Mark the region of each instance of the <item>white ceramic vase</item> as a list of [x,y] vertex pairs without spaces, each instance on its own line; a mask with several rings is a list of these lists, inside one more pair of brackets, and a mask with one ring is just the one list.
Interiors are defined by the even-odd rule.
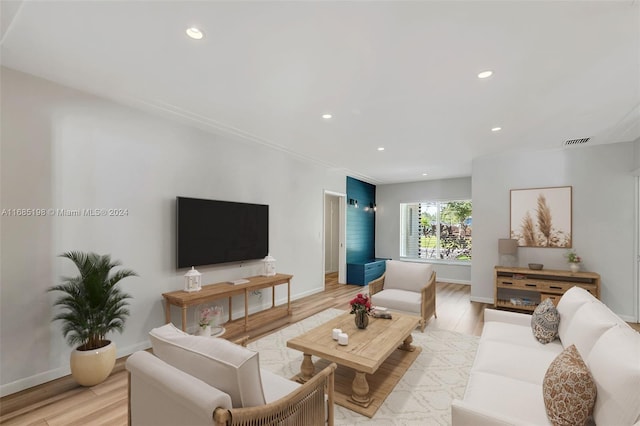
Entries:
[[211,326],[209,325],[205,326],[201,326],[198,328],[197,335],[202,336],[207,336],[205,337],[211,336]]
[[580,268],[580,264],[578,263],[570,263],[569,265],[571,272],[576,273],[578,272]]

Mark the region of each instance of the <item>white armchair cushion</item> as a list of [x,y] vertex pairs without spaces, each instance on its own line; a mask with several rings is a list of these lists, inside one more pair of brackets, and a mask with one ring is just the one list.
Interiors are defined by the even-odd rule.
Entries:
[[234,408],[259,406],[265,404],[265,400],[260,371],[258,353],[224,339],[195,336],[190,335],[178,329],[172,323],[154,329],[149,333],[154,355],[171,365],[191,375],[228,394],[231,398]]
[[386,267],[384,285],[384,289],[394,289],[411,291],[416,292],[420,292],[422,287],[427,284],[433,272],[432,265],[424,263],[417,263],[391,260],[387,260]]
[[372,302],[374,306],[382,306],[394,310],[406,312],[417,313],[421,313],[421,297],[420,293],[408,292],[405,290],[400,290],[391,288],[393,289],[385,289],[377,294],[372,295]]
[[271,403],[283,397],[296,390],[301,385],[296,382],[284,378],[264,369],[261,369],[261,375],[266,403]]
[[616,326],[606,331],[594,345],[586,361],[597,385],[597,396],[593,413],[596,424],[601,425],[630,425],[640,421],[640,335],[625,324]]

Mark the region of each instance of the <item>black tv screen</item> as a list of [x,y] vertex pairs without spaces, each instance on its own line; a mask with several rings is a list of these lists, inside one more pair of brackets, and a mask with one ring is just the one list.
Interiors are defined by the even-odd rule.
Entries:
[[176,197],[176,240],[177,268],[232,262],[264,258],[268,253],[269,205],[264,205],[180,197]]

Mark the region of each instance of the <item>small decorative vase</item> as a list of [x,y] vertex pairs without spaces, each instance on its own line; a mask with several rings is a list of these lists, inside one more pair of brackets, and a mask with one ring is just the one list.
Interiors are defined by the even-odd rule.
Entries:
[[580,264],[578,263],[570,263],[570,268],[571,272],[576,273],[578,272],[580,268]]
[[355,323],[358,329],[366,329],[367,326],[369,321],[367,313],[363,311],[360,311],[355,313]]
[[211,336],[211,326],[209,325],[205,326],[201,326],[198,328],[197,335],[200,336],[207,336],[205,337]]

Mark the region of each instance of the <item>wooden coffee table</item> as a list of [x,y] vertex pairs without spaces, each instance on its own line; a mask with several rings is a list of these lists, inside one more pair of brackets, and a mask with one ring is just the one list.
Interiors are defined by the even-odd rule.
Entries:
[[[297,379],[303,382],[310,379],[316,370],[311,357],[316,356],[322,359],[318,364],[319,369],[324,363],[335,362],[339,366],[336,372],[336,403],[359,413],[372,417],[384,400],[417,357],[421,349],[412,345],[412,332],[420,321],[420,317],[393,313],[392,319],[370,318],[368,327],[364,331],[356,328],[353,315],[345,313],[299,336],[287,341],[287,347],[303,352],[301,372]],[[348,345],[342,346],[332,339],[332,331],[336,327],[348,334]],[[381,374],[376,375],[379,369]]]

